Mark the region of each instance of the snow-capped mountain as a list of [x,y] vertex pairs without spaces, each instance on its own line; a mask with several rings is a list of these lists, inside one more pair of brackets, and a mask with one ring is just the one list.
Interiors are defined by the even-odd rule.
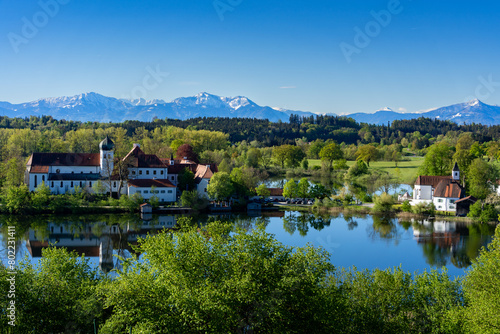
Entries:
[[379,110],[372,114],[364,113],[358,113],[347,115],[359,122],[374,124],[386,124],[395,120],[413,119],[421,117],[432,118],[443,120],[449,120],[461,124],[469,124],[473,123],[487,125],[496,125],[500,124],[500,106],[495,106],[486,104],[476,99],[466,102],[439,108],[432,109],[424,112],[410,113],[402,113],[396,112],[389,108]]
[[294,111],[284,109],[276,110],[272,108],[258,105],[244,96],[230,97],[222,97],[206,93],[200,93],[195,96],[178,98],[168,103],[163,100],[153,100],[149,101],[142,99],[131,100],[108,97],[93,92],[69,97],[47,98],[20,104],[11,104],[7,102],[0,102],[0,114],[12,117],[23,117],[49,115],[57,119],[61,119],[81,121],[118,122],[130,120],[150,121],[154,118],[188,119],[198,117],[241,117],[265,119],[275,122],[279,120],[287,122],[291,113],[310,116],[314,114],[308,112]]
[[[195,96],[178,98],[170,102],[158,99],[149,101],[142,99],[131,100],[108,97],[92,92],[69,97],[47,98],[20,104],[12,104],[8,102],[0,102],[0,115],[12,117],[23,117],[49,115],[57,119],[61,119],[81,121],[116,122],[131,120],[150,121],[155,118],[187,119],[198,117],[240,117],[266,119],[275,122],[279,120],[286,122],[291,114],[302,116],[311,116],[315,113],[260,106],[245,96],[229,97],[222,97],[203,92]],[[500,124],[500,106],[488,105],[476,99],[471,101],[418,113],[400,113],[386,107],[373,113],[358,113],[346,115],[361,123],[378,124],[386,124],[395,120],[412,119],[420,117],[436,118],[442,120],[450,120],[459,124],[480,123],[486,125],[495,125]],[[336,116],[334,113],[325,115]]]

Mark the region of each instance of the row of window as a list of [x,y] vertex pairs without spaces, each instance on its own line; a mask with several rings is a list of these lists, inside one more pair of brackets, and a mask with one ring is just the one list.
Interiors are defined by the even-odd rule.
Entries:
[[[78,185],[79,183],[79,187],[83,187],[85,186],[85,182],[80,181],[78,182],[71,181],[70,183],[70,187],[73,188],[75,183]],[[55,183],[56,182],[52,181],[50,187],[54,189]],[[64,182],[62,181],[60,181],[60,187],[62,187],[64,186]],[[92,181],[89,181],[88,187],[92,187]],[[36,188],[36,185],[35,186]]]
[[[157,171],[155,170],[153,170],[153,175],[157,175]],[[139,175],[142,175],[143,173],[143,171],[141,170],[139,170]],[[150,171],[148,170],[146,170],[146,175],[149,175],[150,173]],[[160,175],[163,175],[164,173],[164,171],[162,170],[160,170]],[[132,175],[136,175],[136,171],[131,171]]]
[[[151,191],[146,190],[142,191],[143,194],[147,194],[149,193],[154,194],[152,193],[157,194],[159,193],[164,194],[165,192],[165,190],[157,191],[159,190]],[[172,190],[168,190],[168,191],[166,192],[170,194],[174,192]],[[141,190],[138,190],[137,193],[141,193]]]

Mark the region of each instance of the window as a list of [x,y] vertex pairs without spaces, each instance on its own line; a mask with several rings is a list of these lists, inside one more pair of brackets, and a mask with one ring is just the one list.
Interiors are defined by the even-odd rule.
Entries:
[[79,184],[80,187],[82,187],[82,181],[80,181]]
[[42,176],[42,182],[46,181],[45,180],[45,176],[43,174]]
[[163,175],[164,173],[163,169],[162,171],[161,169],[160,174]]
[[34,186],[36,189],[37,185],[37,175],[34,175]]
[[71,181],[70,186],[71,187],[73,187],[74,186],[73,181]]
[[141,191],[142,190],[137,190],[136,194],[137,193],[139,193],[140,195]]
[[140,169],[139,174],[142,175],[142,170],[141,171]]
[[149,175],[149,170],[148,171],[147,169],[146,174]]
[[56,173],[60,173],[60,169],[56,169]]
[[156,169],[155,171],[154,169],[153,174],[156,175],[157,173]]
[[172,190],[168,190],[168,193],[171,194],[172,192]]
[[438,203],[442,203],[443,201],[443,199],[438,199]]
[[92,187],[92,182],[90,181],[89,183],[89,187]]
[[165,190],[161,190],[161,193],[164,194],[165,192]]
[[132,175],[135,175],[137,173],[134,171],[132,171]]
[[61,181],[60,186],[63,187],[63,181]]
[[52,189],[54,186],[54,182],[52,180],[51,185]]
[[148,192],[148,190],[144,190],[144,194],[147,194]]
[[455,203],[455,200],[450,200],[450,203],[453,204]]
[[113,187],[116,187],[116,182],[117,181],[113,182]]
[[71,174],[74,174],[74,171],[72,171]]

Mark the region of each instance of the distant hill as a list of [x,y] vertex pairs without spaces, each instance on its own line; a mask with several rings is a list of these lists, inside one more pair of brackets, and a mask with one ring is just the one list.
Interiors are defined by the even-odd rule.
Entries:
[[70,97],[46,98],[19,104],[13,104],[6,102],[0,102],[0,114],[11,117],[23,117],[49,115],[57,119],[62,119],[79,121],[120,122],[127,120],[152,121],[155,117],[162,119],[166,118],[183,120],[198,117],[240,117],[266,119],[275,122],[280,121],[287,122],[291,113],[303,116],[310,116],[315,114],[309,112],[295,111],[283,109],[276,109],[265,106],[259,106],[248,98],[240,96],[232,98],[228,97],[222,97],[206,93],[201,93],[195,96],[178,98],[171,102],[160,100],[147,101],[143,99],[129,100],[108,97],[95,93],[86,93]]

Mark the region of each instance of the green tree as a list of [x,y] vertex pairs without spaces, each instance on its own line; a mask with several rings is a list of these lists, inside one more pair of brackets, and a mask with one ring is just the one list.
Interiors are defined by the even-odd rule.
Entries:
[[377,213],[390,213],[395,202],[393,197],[385,192],[380,195],[381,196],[376,196],[374,200],[374,204],[373,211]]
[[257,196],[266,197],[270,196],[270,191],[264,183],[262,183],[256,188],[255,189]]
[[42,182],[36,189],[34,193],[32,195],[32,208],[38,211],[39,210],[47,209],[50,202],[50,194],[51,196],[50,188],[44,183],[46,182]]
[[[99,323],[103,321],[102,306],[99,296],[96,292],[100,280],[96,269],[91,269],[89,262],[83,256],[79,257],[74,253],[70,253],[64,248],[58,249],[52,248],[42,249],[42,257],[36,267],[29,261],[22,261],[17,269],[16,280],[16,320],[15,333],[89,333],[93,331],[93,323],[95,319]],[[1,264],[0,269],[0,277],[3,283],[10,276]],[[101,279],[101,283],[105,283],[106,279]],[[2,321],[6,323],[4,318],[2,314]]]
[[467,172],[467,189],[469,194],[479,199],[485,199],[493,191],[489,181],[495,182],[499,176],[499,172],[497,167],[493,164],[489,163],[485,161],[481,158],[477,158],[472,161]]
[[309,193],[309,189],[310,185],[308,179],[304,177],[305,178],[301,178],[297,186],[297,196],[301,198],[305,198],[308,197]]
[[302,332],[326,332],[330,317],[337,318],[336,313],[341,308],[337,297],[339,289],[332,285],[326,294],[327,277],[334,271],[326,252],[309,247],[293,249],[282,245],[264,230],[264,226],[258,226],[250,233],[239,231],[230,234],[227,226],[215,222],[202,229],[201,233],[195,228],[187,228],[182,232],[172,234],[165,232],[139,240],[138,251],[143,254],[143,261],[131,260],[118,275],[115,282],[104,290],[105,306],[110,315],[99,333],[121,333],[132,327],[133,332],[162,333],[190,333],[199,332],[222,333],[240,333],[247,332],[276,333],[295,332],[299,327]]
[[331,169],[333,161],[343,159],[343,153],[340,147],[337,143],[333,142],[323,147],[319,153],[319,156],[324,163],[325,161],[329,169],[330,167]]
[[497,226],[494,237],[487,249],[483,248],[478,258],[472,260],[472,265],[465,278],[464,289],[468,304],[464,311],[466,320],[467,330],[472,333],[498,333],[500,328],[500,299],[498,295],[500,288],[500,227]]
[[453,153],[451,147],[445,142],[440,142],[434,144],[430,146],[425,156],[424,161],[419,170],[419,175],[450,175],[452,166],[452,159]]
[[195,176],[193,172],[187,168],[183,168],[179,174],[178,177],[178,189],[182,191],[187,190],[193,190],[195,186]]
[[9,213],[25,213],[29,209],[30,205],[30,193],[26,185],[23,184],[19,186],[10,186],[4,189],[4,195],[3,200],[5,208]]
[[376,147],[373,145],[369,144],[367,145],[363,145],[359,147],[356,153],[357,157],[357,160],[361,160],[364,161],[369,167],[370,162],[373,161],[377,160],[378,155],[378,151]]
[[283,196],[286,198],[294,198],[298,196],[298,188],[297,183],[293,180],[295,179],[291,179],[284,185],[283,192]]
[[207,187],[207,190],[209,197],[217,201],[225,200],[231,196],[234,190],[230,175],[224,172],[218,172],[213,175]]
[[193,190],[191,191],[184,191],[181,196],[180,198],[180,202],[183,207],[186,207],[191,208],[194,210],[201,210],[207,207],[208,206],[208,202],[205,196],[200,196],[200,195],[197,190]]

